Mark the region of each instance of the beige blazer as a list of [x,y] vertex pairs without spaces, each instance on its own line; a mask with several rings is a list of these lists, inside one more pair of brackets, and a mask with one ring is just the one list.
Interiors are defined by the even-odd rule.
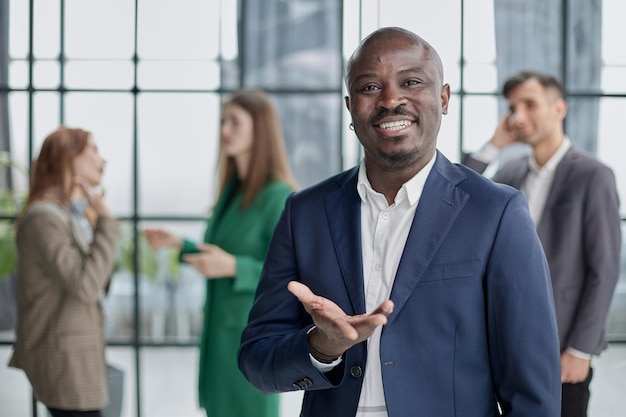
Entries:
[[104,319],[100,301],[113,271],[118,233],[117,220],[109,218],[100,218],[95,226],[93,242],[89,244],[65,208],[50,202],[36,202],[28,209],[20,221],[16,236],[18,256],[17,307],[16,341],[9,365],[24,370],[33,388],[36,398],[47,406],[60,409],[83,410],[103,409],[109,401],[106,384]]

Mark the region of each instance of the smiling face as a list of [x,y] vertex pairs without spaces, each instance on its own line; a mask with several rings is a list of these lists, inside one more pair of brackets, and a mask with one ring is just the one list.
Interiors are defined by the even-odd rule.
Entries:
[[435,152],[437,139],[442,117],[446,113],[450,94],[449,85],[443,85],[442,67],[439,57],[430,45],[408,32],[392,28],[380,30],[364,41],[349,61],[346,78],[349,95],[346,99],[346,104],[351,114],[355,132],[364,149],[366,165],[373,166],[385,171],[410,168],[417,172],[428,162]]
[[73,159],[72,166],[74,176],[86,180],[90,186],[94,187],[100,185],[105,164],[105,160],[100,155],[97,147],[91,136],[90,136],[86,147]]
[[519,141],[530,145],[534,147],[548,141],[560,141],[562,136],[562,123],[567,111],[567,106],[556,89],[544,87],[536,78],[530,78],[511,90],[507,96],[509,106],[508,125],[513,136]]

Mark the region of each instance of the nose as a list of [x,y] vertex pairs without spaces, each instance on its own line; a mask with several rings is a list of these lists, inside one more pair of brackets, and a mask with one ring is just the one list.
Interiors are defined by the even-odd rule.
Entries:
[[526,112],[522,109],[516,109],[516,110],[512,112],[509,118],[509,124],[512,128],[513,127],[517,125],[526,121],[527,117],[527,116]]
[[230,130],[230,128],[227,123],[223,123],[220,128],[220,132],[222,136],[226,135]]
[[407,99],[404,94],[401,88],[396,86],[389,85],[382,88],[379,99],[377,105],[380,108],[391,110],[398,108],[398,107],[406,104]]

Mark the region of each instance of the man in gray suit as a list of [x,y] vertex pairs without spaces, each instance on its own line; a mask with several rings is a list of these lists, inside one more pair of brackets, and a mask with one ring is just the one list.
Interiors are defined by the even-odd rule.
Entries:
[[503,94],[509,102],[509,113],[502,119],[490,141],[477,152],[464,157],[464,164],[479,172],[484,172],[489,163],[496,159],[503,148],[515,142],[529,144],[533,152],[509,161],[499,168],[493,178],[497,182],[508,184],[525,192],[550,268],[561,350],[562,417],[586,417],[589,397],[589,384],[592,377],[591,358],[606,348],[604,330],[610,304],[619,274],[621,237],[618,195],[613,171],[588,153],[572,144],[562,128],[567,109],[562,85],[554,77],[536,72],[524,71],[508,79],[503,86]]

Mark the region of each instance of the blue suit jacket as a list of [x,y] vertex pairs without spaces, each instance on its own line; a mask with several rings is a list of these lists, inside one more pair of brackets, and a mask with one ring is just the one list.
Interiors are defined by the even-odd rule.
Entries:
[[[548,267],[522,192],[497,184],[462,166],[454,165],[439,153],[421,196],[391,293],[395,308],[381,334],[380,358],[388,416],[498,416],[497,400],[507,416],[556,417],[560,415],[560,368],[557,330]],[[358,167],[290,196],[273,236],[254,304],[239,352],[239,366],[251,383],[264,393],[306,389],[301,416],[347,417],[356,413],[366,361],[366,342],[360,343],[344,353],[342,364],[324,375],[310,363],[306,333],[313,320],[287,288],[288,281],[297,280],[309,286],[313,292],[333,300],[349,315],[365,313],[361,248],[360,201],[356,188]]]

